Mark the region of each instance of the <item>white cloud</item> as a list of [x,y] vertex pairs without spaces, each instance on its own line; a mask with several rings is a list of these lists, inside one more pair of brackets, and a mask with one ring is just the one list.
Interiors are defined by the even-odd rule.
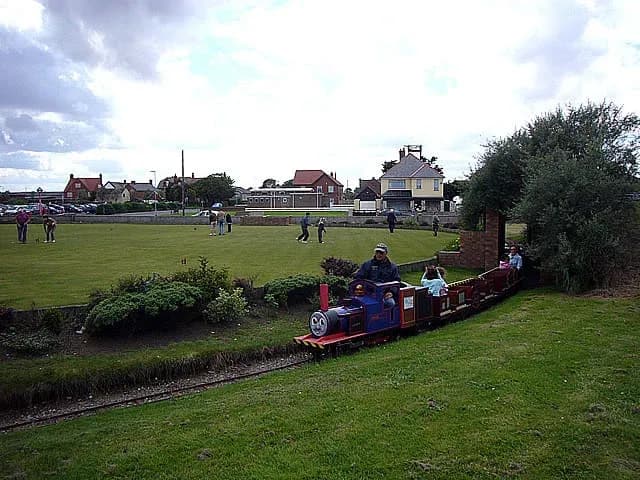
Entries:
[[[338,179],[354,187],[358,178],[379,177],[381,162],[396,158],[398,148],[404,144],[422,144],[426,156],[436,155],[449,178],[464,176],[487,138],[509,135],[518,127],[561,104],[607,99],[623,105],[628,112],[640,111],[640,36],[634,23],[640,8],[634,1],[569,1],[515,2],[498,0],[487,2],[367,2],[353,1],[245,3],[202,11],[173,33],[189,32],[160,53],[153,78],[143,81],[111,67],[115,61],[89,66],[91,92],[108,103],[110,111],[102,141],[90,151],[50,155],[50,177],[60,174],[63,185],[71,172],[78,176],[113,175],[113,179],[147,179],[149,170],[156,170],[158,179],[180,172],[180,150],[185,149],[186,174],[199,176],[224,171],[243,186],[259,186],[264,178],[291,179],[296,168],[317,168],[337,172]],[[99,51],[108,32],[87,32],[89,44]],[[31,112],[34,118],[55,116],[56,112]],[[90,113],[91,107],[83,103],[74,110]],[[9,183],[0,171],[0,184]]]

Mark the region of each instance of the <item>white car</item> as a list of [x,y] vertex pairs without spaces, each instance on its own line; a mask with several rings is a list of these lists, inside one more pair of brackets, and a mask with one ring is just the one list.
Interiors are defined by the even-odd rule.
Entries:
[[210,213],[214,215],[218,215],[218,211],[212,210],[214,211],[206,210],[201,210],[200,212],[191,215],[195,217],[204,216],[209,216]]

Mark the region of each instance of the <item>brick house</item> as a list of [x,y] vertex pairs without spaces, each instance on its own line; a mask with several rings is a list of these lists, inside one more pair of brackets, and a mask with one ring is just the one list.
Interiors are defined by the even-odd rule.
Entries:
[[328,199],[330,205],[342,203],[343,197],[343,184],[337,180],[335,172],[328,174],[321,170],[296,170],[293,181],[293,186],[299,188],[311,188],[313,191],[321,194]]
[[70,174],[69,180],[64,190],[64,201],[86,201],[95,200],[98,191],[102,186],[102,174],[99,174],[99,177],[95,178],[79,178],[74,177],[74,174]]
[[137,201],[152,200],[157,198],[161,198],[161,192],[153,186],[151,179],[148,183],[137,183],[136,181],[132,181],[128,183],[126,183],[124,188],[129,191],[130,201]]

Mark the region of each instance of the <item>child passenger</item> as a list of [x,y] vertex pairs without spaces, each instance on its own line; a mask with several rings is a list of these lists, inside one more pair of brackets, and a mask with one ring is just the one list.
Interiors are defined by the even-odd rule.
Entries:
[[500,258],[499,265],[499,269],[502,270],[508,270],[510,267],[509,261],[509,257],[507,254],[503,254]]
[[443,278],[441,274],[441,269],[438,267],[430,266],[426,266],[425,271],[421,279],[421,285],[428,288],[429,294],[438,297],[442,294],[446,294],[447,285]]

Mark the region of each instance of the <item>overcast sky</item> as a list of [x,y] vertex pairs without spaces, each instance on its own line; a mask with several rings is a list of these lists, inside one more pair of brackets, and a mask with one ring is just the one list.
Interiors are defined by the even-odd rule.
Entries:
[[181,172],[181,149],[185,151],[185,174],[199,177],[224,171],[241,187],[259,187],[267,177],[282,182],[292,178],[296,169],[322,169],[353,189],[359,178],[379,177],[383,161],[396,159],[403,144],[422,144],[424,156],[437,156],[448,180],[467,176],[488,139],[507,136],[533,118],[563,105],[608,100],[624,107],[625,113],[640,113],[640,2],[636,0],[417,1],[283,0],[0,0],[0,191],[63,190],[70,175],[116,180],[149,181],[155,169],[157,180]]

